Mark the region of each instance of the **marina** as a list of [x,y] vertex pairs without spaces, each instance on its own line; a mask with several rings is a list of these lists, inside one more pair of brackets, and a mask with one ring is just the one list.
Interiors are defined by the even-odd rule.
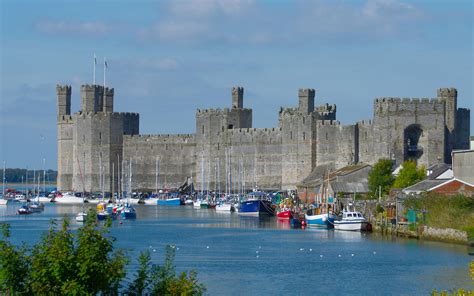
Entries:
[[[390,294],[428,294],[433,289],[448,289],[456,287],[473,288],[468,273],[469,257],[465,246],[454,245],[397,238],[386,238],[368,233],[328,230],[316,228],[292,229],[289,221],[269,216],[254,217],[216,211],[212,209],[199,209],[189,206],[176,207],[136,205],[137,220],[116,219],[112,222],[111,235],[117,238],[116,247],[124,249],[135,259],[140,251],[151,251],[153,262],[162,262],[165,246],[170,243],[177,246],[176,262],[177,271],[195,269],[198,273],[198,278],[206,285],[209,295],[267,295],[277,291],[289,291],[293,293],[310,295],[326,293],[347,294],[357,290],[357,294],[376,295],[382,292]],[[83,224],[74,220],[75,214],[82,211],[82,205],[47,204],[43,213],[35,213],[25,216],[15,215],[19,204],[11,203],[0,208],[0,221],[11,224],[11,239],[16,243],[25,242],[29,245],[35,243],[48,228],[51,219],[58,221],[65,216],[70,217],[73,230]],[[136,262],[132,262],[127,271],[132,272],[136,266]],[[85,204],[86,209],[97,206]],[[293,274],[297,269],[298,277]]]

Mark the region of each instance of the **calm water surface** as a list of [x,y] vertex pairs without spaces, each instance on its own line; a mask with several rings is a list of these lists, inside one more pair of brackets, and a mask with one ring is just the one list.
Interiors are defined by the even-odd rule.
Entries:
[[[194,269],[198,271],[198,277],[206,286],[210,295],[278,295],[284,294],[301,295],[341,294],[362,295],[428,295],[432,289],[450,289],[458,287],[474,288],[468,272],[468,264],[473,258],[467,255],[467,247],[439,243],[400,239],[383,239],[374,235],[313,229],[299,230],[290,229],[288,222],[281,223],[274,218],[241,217],[230,213],[218,213],[213,210],[197,209],[187,206],[174,207],[152,206],[137,206],[138,219],[134,221],[114,221],[111,234],[117,238],[116,246],[127,250],[131,258],[136,258],[140,251],[150,250],[154,261],[161,264],[166,244],[177,245],[176,262],[178,271]],[[47,228],[51,219],[60,219],[65,215],[73,218],[82,207],[73,206],[47,205],[44,213],[25,216],[14,215],[18,205],[0,206],[0,221],[11,223],[12,240],[16,243],[25,242],[32,244],[36,242]],[[74,220],[70,223],[74,229],[80,226]],[[132,263],[129,269],[133,271],[136,265]]]

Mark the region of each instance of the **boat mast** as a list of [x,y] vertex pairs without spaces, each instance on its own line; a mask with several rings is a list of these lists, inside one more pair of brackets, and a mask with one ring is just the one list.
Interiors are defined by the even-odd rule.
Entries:
[[5,161],[3,161],[3,178],[2,193],[2,198],[5,199],[5,181],[6,177],[5,172],[6,172]]
[[115,197],[114,192],[115,188],[114,184],[115,186],[115,166],[114,168],[115,163],[113,161],[112,163],[112,187],[111,185],[112,189],[111,196],[112,201],[115,201]]
[[32,183],[33,187],[33,195],[35,195],[36,191],[36,172],[37,171],[33,170],[34,174],[33,181],[33,185]]
[[155,169],[155,194],[158,195],[158,170],[159,166],[158,161],[158,156],[156,156]]
[[45,158],[43,158],[43,191],[45,195],[46,193],[45,184],[46,180],[46,176],[45,163]]
[[201,158],[201,198],[203,198],[204,194],[204,155],[202,151]]
[[117,198],[120,199],[121,199],[121,193],[122,195],[121,188],[121,182],[120,165],[121,167],[120,157],[118,153],[117,155],[117,191],[118,189]]

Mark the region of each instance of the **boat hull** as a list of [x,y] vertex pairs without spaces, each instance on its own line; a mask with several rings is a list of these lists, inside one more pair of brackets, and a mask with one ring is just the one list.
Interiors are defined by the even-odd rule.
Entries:
[[367,231],[368,229],[368,225],[369,223],[365,221],[334,221],[334,227],[336,230],[351,231]]
[[172,199],[159,200],[157,201],[158,205],[173,206],[179,206],[181,203],[181,199],[179,198],[170,198]]
[[240,205],[238,213],[240,215],[249,216],[270,215],[274,215],[274,211],[273,209],[270,201],[260,200],[252,200],[250,201],[245,201],[240,203]]
[[230,212],[232,209],[232,205],[230,204],[218,204],[215,209],[217,210],[215,211],[224,212]]
[[7,205],[8,201],[9,200],[4,199],[0,199],[0,205]]
[[311,215],[305,214],[305,218],[307,225],[307,226],[314,227],[329,228],[333,228],[334,226],[334,221],[336,217],[335,215],[331,214],[324,213],[324,214]]
[[281,211],[277,212],[277,219],[282,220],[288,220],[292,218],[293,214],[291,210],[287,210],[285,211]]

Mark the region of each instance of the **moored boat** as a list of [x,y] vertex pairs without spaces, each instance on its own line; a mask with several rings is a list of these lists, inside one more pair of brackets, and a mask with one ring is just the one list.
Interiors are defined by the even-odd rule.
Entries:
[[158,199],[157,203],[159,204],[157,205],[166,205],[179,206],[181,203],[181,199],[179,197],[175,197],[175,198],[162,199]]
[[17,210],[17,214],[20,215],[24,215],[31,214],[32,212],[26,204],[24,205],[23,205]]
[[82,211],[78,213],[75,218],[77,222],[83,222],[85,221],[87,217],[87,213],[83,211]]
[[74,193],[70,192],[66,192],[65,194],[61,195],[57,195],[50,201],[54,202],[53,201],[57,204],[80,204],[84,203],[84,199],[81,197],[76,196]]
[[120,211],[121,218],[124,219],[136,219],[136,211],[134,207],[130,204],[128,203],[123,206],[123,207]]
[[252,192],[247,195],[245,200],[240,202],[238,214],[240,215],[257,216],[264,214],[265,215],[274,215],[275,211],[270,200],[268,200],[265,193],[256,191],[257,192]]
[[280,210],[276,212],[277,218],[277,219],[282,220],[287,220],[291,219],[293,215],[293,211],[290,209],[285,209],[285,208]]
[[307,225],[307,226],[328,228],[333,228],[334,226],[334,222],[337,218],[335,214],[330,211],[330,212],[323,213],[319,213],[318,208],[314,208],[316,209],[311,209],[306,212],[305,214],[305,218]]
[[343,214],[341,220],[335,220],[334,223],[334,227],[336,230],[353,231],[371,231],[371,227],[370,223],[366,220],[360,212],[352,211],[343,211]]

